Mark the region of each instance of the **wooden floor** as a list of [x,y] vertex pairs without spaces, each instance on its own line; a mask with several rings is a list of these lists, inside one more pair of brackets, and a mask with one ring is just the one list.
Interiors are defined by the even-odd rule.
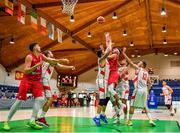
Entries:
[[[159,131],[168,132],[177,132],[178,129],[180,131],[176,121],[180,122],[180,112],[179,108],[178,111],[176,115],[172,117],[166,109],[151,110],[151,113],[153,117],[156,121],[158,125],[158,127],[152,129],[152,127],[146,126],[144,125],[148,125],[148,123],[147,118],[145,114],[142,114],[140,109],[136,110],[133,119],[136,119],[134,125],[138,127],[148,127],[141,130],[133,130],[132,128],[128,128],[125,126],[113,125],[112,123],[112,119],[113,113],[111,105],[109,105],[107,109],[107,117],[110,119],[107,119],[111,122],[107,125],[103,125],[101,130],[95,126],[92,120],[95,114],[96,109],[94,106],[86,107],[63,108],[60,108],[50,109],[48,113],[47,112],[48,119],[47,117],[48,121],[49,122],[54,126],[48,129],[43,129],[43,132],[62,132],[62,131],[66,132],[82,132],[88,130],[88,133],[89,132],[93,131],[89,129],[89,126],[94,129],[94,133],[95,132],[121,132],[119,131],[126,132],[133,132],[131,131],[142,132],[146,131],[149,132],[161,132]],[[13,118],[11,124],[16,127],[16,123],[22,124],[26,125],[24,124],[28,121],[24,119],[29,119],[31,116],[32,110],[30,109],[27,109],[23,110],[18,110],[14,117]],[[35,132],[37,131],[32,131],[27,129],[24,127],[18,127],[11,131],[22,132]],[[4,121],[8,113],[8,110],[2,110],[4,111],[0,111],[0,121]],[[60,128],[57,129],[59,130],[55,130],[57,125],[60,124],[62,125],[61,121],[65,124],[63,130]],[[68,123],[76,129],[72,131],[70,129],[66,131],[66,127],[69,126]],[[73,121],[75,121],[75,125],[73,125]],[[2,125],[2,123],[0,123],[0,128]],[[19,121],[13,121],[15,120],[21,120]],[[165,129],[164,125],[167,125]],[[83,128],[82,127],[83,125],[87,125],[83,127]],[[68,122],[66,121],[68,118]],[[168,125],[169,127],[168,129],[167,127]],[[84,129],[82,131],[81,128]],[[1,128],[0,132],[2,132]],[[56,121],[53,120],[56,119]],[[109,128],[112,127],[114,128]]]

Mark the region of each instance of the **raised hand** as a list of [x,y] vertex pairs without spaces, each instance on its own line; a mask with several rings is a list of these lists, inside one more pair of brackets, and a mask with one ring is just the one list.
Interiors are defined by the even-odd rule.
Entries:
[[125,53],[126,51],[126,47],[124,47],[122,53]]
[[71,69],[72,70],[76,70],[76,69],[73,65]]

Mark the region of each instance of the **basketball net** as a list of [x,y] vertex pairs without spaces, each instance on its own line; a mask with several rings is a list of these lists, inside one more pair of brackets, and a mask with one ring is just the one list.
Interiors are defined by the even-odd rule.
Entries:
[[61,0],[63,5],[63,8],[62,13],[65,13],[70,16],[73,16],[74,12],[74,9],[78,1],[79,0]]

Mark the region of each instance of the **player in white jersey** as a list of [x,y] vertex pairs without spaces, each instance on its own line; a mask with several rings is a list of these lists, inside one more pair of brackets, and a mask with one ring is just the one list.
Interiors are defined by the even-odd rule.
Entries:
[[[42,69],[41,82],[43,86],[44,91],[44,95],[46,98],[46,102],[43,107],[42,112],[39,119],[38,118],[38,123],[44,126],[49,127],[49,124],[46,122],[45,117],[46,114],[49,108],[52,104],[53,99],[52,97],[52,93],[50,85],[50,80],[52,76],[54,69],[54,67],[57,67],[61,69],[68,69],[75,70],[75,67],[73,66],[69,66],[63,65],[58,63],[56,66],[52,66],[51,64],[44,62],[42,66]],[[53,55],[51,51],[45,51],[44,54],[47,57],[53,58]],[[65,62],[63,63],[67,63],[70,62],[66,59],[63,59],[65,60],[61,63]]]
[[161,95],[164,96],[165,104],[170,111],[171,112],[170,115],[173,116],[174,116],[174,115],[176,111],[173,107],[172,102],[172,95],[173,91],[171,87],[167,85],[168,84],[164,81],[162,82],[163,88],[162,86],[162,91]]
[[128,67],[127,69],[128,64],[126,60],[125,59],[121,61],[121,67],[119,69],[120,74],[121,72],[126,70],[125,76],[121,79],[117,86],[117,91],[122,101],[122,103],[126,105],[126,106],[123,111],[124,111],[125,120],[127,120],[127,102],[129,94],[129,87],[128,72]]
[[111,50],[111,42],[108,41],[110,37],[109,33],[107,33],[105,34],[106,38],[106,45],[107,47],[105,51],[103,45],[100,45],[100,47],[98,51],[97,50],[98,62],[98,72],[96,82],[97,87],[99,90],[99,103],[96,116],[93,119],[93,120],[97,126],[101,126],[100,120],[103,120],[106,124],[108,123],[107,120],[105,113],[106,107],[109,100],[110,99],[107,93],[108,93],[107,86],[108,86],[109,70],[109,64],[107,60],[107,58]]
[[134,113],[134,108],[144,108],[146,110],[146,114],[149,120],[149,122],[151,126],[155,126],[155,124],[152,119],[151,116],[150,112],[149,111],[147,106],[147,102],[148,94],[150,86],[150,80],[149,75],[147,71],[148,70],[145,70],[147,64],[145,63],[147,62],[141,61],[137,64],[139,65],[134,64],[127,55],[123,52],[123,54],[125,58],[130,64],[131,66],[137,70],[138,70],[137,79],[137,84],[135,84],[135,88],[133,92],[132,98],[131,99],[131,103],[130,110],[129,119],[127,123],[128,126],[132,126],[133,125],[132,121],[132,117]]

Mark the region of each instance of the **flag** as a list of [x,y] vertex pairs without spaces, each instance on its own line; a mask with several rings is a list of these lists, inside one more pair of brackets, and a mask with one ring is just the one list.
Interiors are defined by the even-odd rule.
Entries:
[[50,39],[54,40],[54,25],[50,23],[48,23],[48,35]]
[[38,17],[37,13],[33,11],[31,11],[31,25],[34,29],[38,29],[37,21],[37,17]]
[[13,0],[6,0],[4,1],[5,7],[5,12],[6,12],[11,15],[13,16],[13,12],[14,8]]
[[26,6],[22,4],[19,2],[18,3],[18,21],[22,23],[23,24],[25,24],[25,20],[26,10]]
[[41,17],[40,20],[40,25],[41,23],[40,30],[43,35],[44,35],[48,34],[47,33],[46,20],[45,19]]
[[60,43],[62,43],[62,36],[63,32],[58,28],[57,27],[57,31],[58,41]]
[[12,10],[14,10],[13,0],[5,0],[5,6]]

